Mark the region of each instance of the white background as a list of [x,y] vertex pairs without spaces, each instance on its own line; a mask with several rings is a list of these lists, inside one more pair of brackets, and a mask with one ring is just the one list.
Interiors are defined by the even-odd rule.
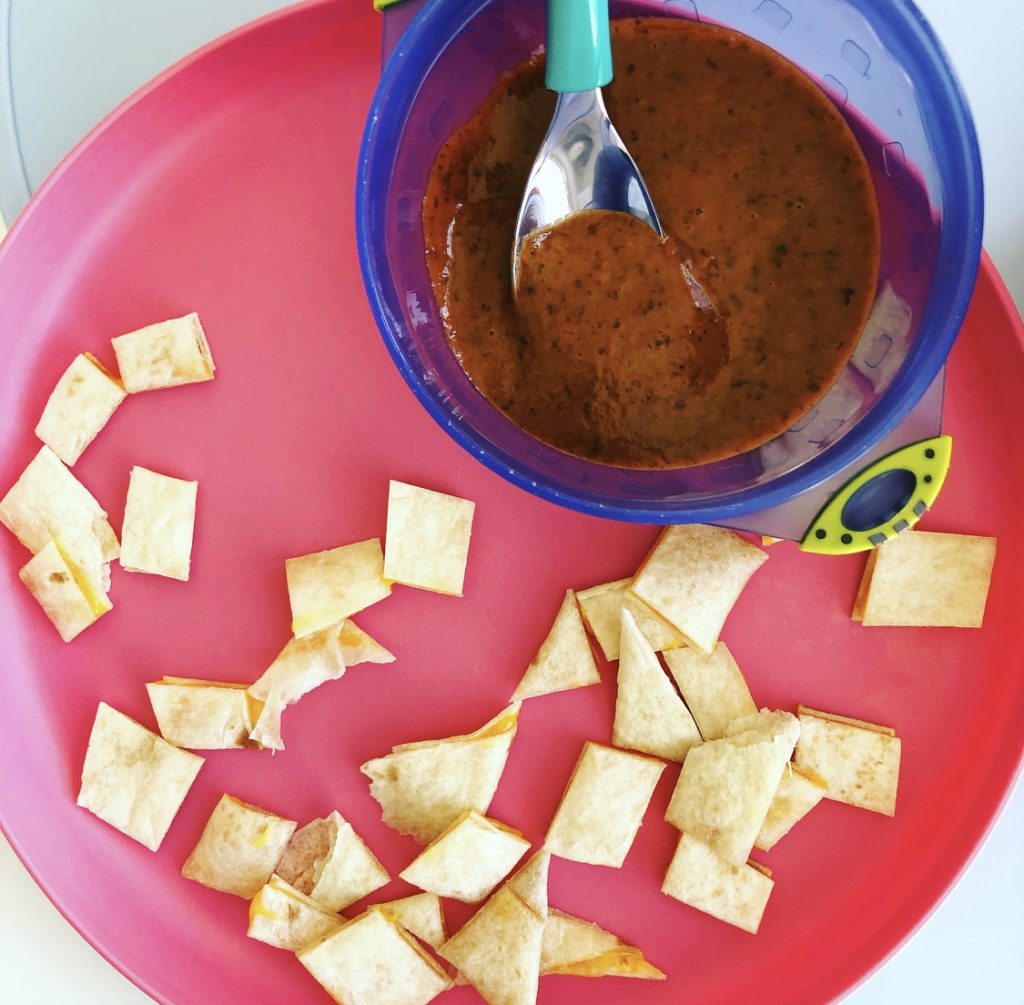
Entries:
[[[1019,784],[978,855],[935,913],[898,953],[845,999],[851,1005],[904,1005],[908,1003],[1024,1003],[1024,927],[1020,909],[1024,893],[1024,786]],[[1013,0],[919,0],[919,4],[945,43],[969,96],[980,136],[986,177],[986,246],[1019,304],[1024,304],[1024,186],[1021,175],[1024,152],[1024,6]],[[0,1003],[39,1005],[61,1001],[84,1005],[145,1005],[149,1000],[89,947],[55,911],[0,836]],[[70,141],[120,98],[167,62],[244,19],[283,4],[270,0],[150,0],[128,4],[122,0],[76,0],[73,5],[46,0],[50,16],[54,7],[66,6],[69,17],[89,19],[93,29],[151,35],[150,46],[124,47],[125,66],[89,69],[89,52],[70,53],[85,75],[79,86],[89,91],[74,110],[65,101],[32,112],[62,117],[59,133]],[[56,80],[55,97],[64,93],[63,81]]]

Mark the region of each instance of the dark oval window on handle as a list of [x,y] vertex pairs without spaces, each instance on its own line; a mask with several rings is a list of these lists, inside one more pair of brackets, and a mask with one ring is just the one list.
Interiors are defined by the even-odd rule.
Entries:
[[843,507],[842,520],[845,526],[851,530],[860,532],[867,531],[889,521],[901,511],[911,499],[916,489],[918,479],[912,471],[900,468],[886,471],[876,476],[855,491]]

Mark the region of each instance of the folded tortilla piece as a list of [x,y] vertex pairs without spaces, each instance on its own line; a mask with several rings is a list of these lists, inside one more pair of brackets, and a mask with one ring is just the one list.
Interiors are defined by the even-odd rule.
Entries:
[[827,795],[828,784],[820,777],[789,764],[786,767],[754,845],[760,850],[769,851],[805,816]]
[[341,623],[338,633],[338,638],[345,667],[352,667],[363,663],[386,664],[394,662],[396,658],[391,652],[358,626],[353,620],[347,619]]
[[105,426],[126,395],[123,383],[89,353],[82,353],[75,358],[58,381],[45,406],[41,417],[35,429],[35,434],[69,467],[73,466],[87,447]]
[[486,813],[500,780],[517,727],[519,707],[517,703],[508,707],[475,732],[445,739],[421,741],[395,746],[390,754],[365,762],[360,770],[371,779],[370,793],[381,806],[383,820],[388,826],[425,844],[434,839],[464,812],[471,809]]
[[385,911],[369,910],[322,940],[298,953],[299,961],[339,1005],[426,1005],[452,984],[448,975]]
[[652,980],[664,980],[665,974],[647,961],[641,950],[627,943],[594,923],[551,908],[544,930],[541,955],[541,975],[562,974],[585,977],[613,976]]
[[77,804],[153,851],[159,848],[204,761],[203,757],[175,747],[122,713],[101,702],[93,725],[85,758]]
[[294,952],[299,952],[337,930],[346,920],[300,892],[275,874],[250,902],[248,936],[272,946]]
[[686,645],[685,641],[675,630],[627,591],[631,580],[627,578],[595,586],[583,591],[577,591],[576,596],[584,622],[598,643],[606,660],[613,661],[620,658],[620,641],[621,619],[623,608],[629,610],[641,632],[656,652],[672,650]]
[[741,671],[726,644],[718,641],[710,654],[693,647],[679,649],[665,654],[665,662],[704,739],[718,739],[725,735],[732,722],[757,713],[757,708]]
[[424,892],[407,897],[372,905],[370,909],[383,911],[408,932],[437,950],[448,938],[443,909],[440,898],[435,894]]
[[245,684],[215,682],[197,679],[165,676],[161,680],[147,683],[146,687],[160,732],[167,741],[179,747],[195,749],[227,749],[250,748],[260,746],[249,737],[262,710],[262,703],[251,697]]
[[207,822],[198,842],[181,870],[184,876],[211,888],[252,900],[269,881],[296,826],[296,822],[282,818],[266,810],[224,793]]
[[206,336],[197,313],[156,323],[111,339],[123,383],[128,393],[135,393],[206,381],[214,379],[215,366]]
[[123,524],[120,562],[125,571],[158,575],[182,581],[189,580],[198,487],[198,482],[182,480],[135,466],[131,470]]
[[737,865],[726,861],[717,855],[705,844],[689,834],[683,833],[665,876],[661,891],[685,904],[753,934],[757,933],[774,884],[770,871],[756,863],[750,862]]
[[69,642],[113,607],[106,594],[98,593],[76,567],[69,563],[59,540],[51,542],[19,570],[19,578],[33,595],[64,641]]
[[514,892],[533,910],[542,918],[548,918],[548,883],[551,854],[545,848],[541,848],[509,878],[505,885]]

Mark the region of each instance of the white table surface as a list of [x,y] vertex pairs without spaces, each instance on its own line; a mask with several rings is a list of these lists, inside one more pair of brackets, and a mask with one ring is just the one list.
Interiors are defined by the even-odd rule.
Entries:
[[[1024,786],[1019,781],[1000,817],[972,863],[938,909],[889,961],[844,999],[850,1005],[940,1005],[965,1002],[1024,1003],[1024,929],[1020,908],[1024,895]],[[1024,62],[1019,55],[1024,36],[1024,6],[1013,0],[919,0],[919,5],[944,40],[970,99],[980,136],[985,169],[987,211],[985,244],[1020,306],[1024,302],[1024,188],[1020,176],[1024,152]],[[150,1000],[110,966],[59,916],[0,836],[0,1002],[15,1005],[49,1005],[58,1001],[86,1005],[143,1005]],[[151,51],[167,63],[219,32],[282,3],[271,0],[148,0],[144,3],[121,0],[47,0],[48,8],[65,8],[63,16],[107,22],[112,30],[152,33]],[[24,111],[62,116],[58,135],[73,139],[155,69],[134,51],[125,50],[123,65],[103,65],[83,45],[76,50],[69,31],[59,45],[37,47],[32,56],[58,69],[73,61],[89,94],[72,110],[59,100],[62,84],[59,74],[54,81],[54,105]],[[33,148],[27,168],[32,187],[64,152],[62,140],[49,139]]]

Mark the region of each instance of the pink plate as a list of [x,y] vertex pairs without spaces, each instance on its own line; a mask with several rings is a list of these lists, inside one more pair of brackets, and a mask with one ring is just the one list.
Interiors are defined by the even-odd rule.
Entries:
[[[225,790],[299,820],[340,808],[395,875],[417,848],[384,826],[357,765],[396,743],[472,730],[503,706],[555,613],[563,590],[630,574],[657,531],[586,518],[529,497],[467,457],[421,410],[391,365],[364,300],[354,246],[352,197],[357,144],[378,71],[380,22],[366,0],[342,0],[295,7],[215,43],[144,89],[79,146],[22,216],[0,254],[0,488],[6,489],[38,447],[31,431],[56,377],[81,349],[111,361],[109,337],[161,318],[199,310],[218,364],[217,381],[130,398],[74,470],[119,522],[132,464],[201,482],[192,580],[187,584],[114,570],[114,612],[65,647],[16,578],[27,554],[8,534],[0,534],[0,655],[4,684],[0,715],[0,816],[9,839],[47,894],[92,944],[153,997],[165,1003],[313,1003],[327,998],[291,956],[246,939],[246,903],[186,881],[178,872],[219,795]],[[1024,734],[1022,651],[1024,536],[1018,531],[1024,476],[1017,431],[1024,422],[1024,356],[1019,322],[991,266],[986,265],[950,368],[946,428],[957,440],[951,478],[926,527],[1000,536],[986,626],[981,631],[864,629],[848,619],[863,559],[821,559],[778,544],[734,611],[725,632],[760,704],[792,708],[798,702],[893,725],[905,741],[899,804],[895,819],[824,803],[767,857],[778,884],[756,938],[664,898],[658,889],[676,837],[661,819],[677,772],[667,769],[636,844],[621,871],[554,862],[551,902],[602,924],[639,946],[670,975],[664,984],[545,977],[543,1003],[820,1002],[850,986],[892,951],[943,895],[987,829],[1017,768]],[[359,666],[285,715],[286,752],[213,752],[158,854],[153,854],[73,805],[90,725],[100,698],[153,727],[143,683],[166,674],[250,682],[264,669],[288,636],[285,557],[383,534],[390,476],[467,496],[479,503],[464,599],[402,589],[358,620],[400,657],[391,667]],[[609,740],[615,681],[607,670],[605,685],[529,701],[492,813],[540,841],[584,739]],[[448,993],[452,1003],[478,1000],[466,988]],[[408,892],[397,880],[382,897]],[[453,928],[468,915],[451,907]]]

